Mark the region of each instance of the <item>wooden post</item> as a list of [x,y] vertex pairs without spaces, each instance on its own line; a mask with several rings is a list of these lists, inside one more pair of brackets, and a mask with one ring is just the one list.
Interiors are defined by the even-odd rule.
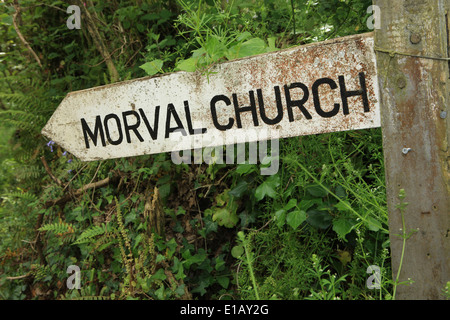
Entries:
[[[395,281],[400,267],[400,282],[411,280],[413,284],[397,286],[395,299],[443,299],[442,291],[447,281],[450,281],[450,238],[449,234],[450,198],[450,159],[449,140],[450,134],[449,81],[449,31],[448,10],[450,6],[450,0],[374,0],[373,4],[380,8],[381,22],[380,29],[375,30],[375,46],[379,79],[387,188],[387,194],[393,275]],[[403,211],[397,207],[403,202],[408,202]],[[403,200],[399,198],[402,188],[406,194]],[[401,234],[409,236],[404,243]]]

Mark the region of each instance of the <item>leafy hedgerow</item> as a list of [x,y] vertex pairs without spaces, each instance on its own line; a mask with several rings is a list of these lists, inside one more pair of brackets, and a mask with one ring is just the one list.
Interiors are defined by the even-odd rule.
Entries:
[[[0,1],[0,110],[0,230],[5,237],[1,244],[0,297],[4,299],[227,299],[267,298],[298,299],[345,299],[388,298],[392,284],[385,280],[379,292],[369,291],[365,285],[367,265],[384,266],[383,275],[390,275],[381,142],[381,133],[376,130],[331,134],[281,140],[280,171],[272,176],[260,176],[260,165],[246,163],[235,165],[213,164],[174,165],[168,154],[83,163],[41,136],[40,131],[62,99],[70,92],[124,80],[176,71],[200,71],[207,77],[213,64],[311,42],[367,31],[366,23],[369,0],[286,1],[270,0],[223,1],[215,0],[194,0],[85,2],[94,24],[83,18],[82,30],[68,30],[65,1]],[[82,274],[81,290],[69,290],[65,285],[69,265],[79,266]],[[13,19],[18,9],[17,24],[29,47],[19,37]],[[96,182],[105,179],[111,183],[97,187]],[[19,278],[11,282],[6,276]],[[52,176],[44,167],[46,162]]]

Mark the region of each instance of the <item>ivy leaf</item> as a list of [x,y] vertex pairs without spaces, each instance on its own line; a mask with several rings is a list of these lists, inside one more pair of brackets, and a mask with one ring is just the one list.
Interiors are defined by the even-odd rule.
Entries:
[[236,186],[236,187],[232,189],[232,190],[227,193],[235,197],[241,197],[246,190],[247,192],[248,187],[248,183],[245,181],[240,181]]
[[275,190],[279,185],[280,183],[280,179],[278,175],[276,176],[272,176],[265,181],[259,186],[257,188],[255,191],[255,196],[258,201],[262,200],[265,196],[268,196],[272,198],[275,198],[277,194]]
[[151,61],[144,64],[139,67],[144,70],[147,74],[147,75],[152,76],[156,74],[161,71],[162,71],[163,61],[159,59],[158,59]]
[[286,211],[288,211],[293,208],[297,205],[297,199],[293,198],[288,201],[288,203],[282,208]]
[[130,223],[134,221],[135,221],[137,216],[135,211],[130,211],[129,213],[125,215],[124,220],[124,225],[126,226]]
[[158,280],[163,281],[167,278],[164,272],[164,270],[165,269],[162,268],[158,269],[152,276],[151,274],[151,279],[154,280]]
[[199,249],[199,252],[193,256],[188,257],[184,263],[186,268],[188,268],[189,269],[192,264],[201,264],[207,257],[206,253],[204,249]]
[[211,232],[217,232],[217,223],[208,219],[204,219],[204,223],[205,227],[204,229],[205,237]]
[[277,226],[281,228],[285,223],[286,217],[286,210],[282,209],[281,209],[275,212],[275,218]]
[[348,233],[350,233],[353,228],[354,224],[353,222],[348,219],[344,218],[340,218],[333,220],[333,229],[338,235],[342,240],[347,241],[345,238]]
[[200,278],[199,284],[198,282],[196,289],[195,287],[191,292],[196,293],[200,293],[201,297],[202,296],[207,292],[206,289],[211,283],[211,278]]
[[295,230],[296,229],[307,219],[307,215],[305,211],[301,210],[295,210],[293,211],[288,213],[286,218],[286,222]]
[[184,284],[180,284],[182,285],[179,285],[175,291],[176,294],[180,296],[184,295],[185,293],[185,287],[186,285]]
[[227,289],[229,284],[229,280],[230,281],[228,277],[226,276],[221,276],[217,277],[217,282],[225,289]]

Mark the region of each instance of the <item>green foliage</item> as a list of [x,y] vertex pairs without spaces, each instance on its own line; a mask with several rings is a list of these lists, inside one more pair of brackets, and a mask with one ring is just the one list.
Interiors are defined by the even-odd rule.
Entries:
[[[108,56],[104,57],[98,50],[83,18],[81,31],[66,28],[66,3],[62,1],[44,1],[21,0],[20,31],[40,60],[41,66],[17,35],[12,19],[15,9],[11,1],[0,2],[0,204],[0,230],[4,237],[0,246],[0,296],[5,299],[297,299],[388,299],[395,283],[387,280],[390,275],[381,137],[379,130],[340,133],[281,140],[280,171],[273,176],[260,176],[261,165],[248,164],[174,165],[167,154],[82,163],[40,135],[41,129],[67,93],[110,83],[114,78],[105,62],[110,57],[121,81],[175,71],[201,72],[208,77],[214,64],[298,45],[366,31],[366,9],[372,2],[365,0],[290,1],[256,0],[236,1],[198,0],[86,2]],[[365,287],[366,267],[373,264],[382,267],[382,290],[372,291]],[[65,285],[70,264],[81,268],[81,289],[68,289]],[[163,220],[163,233],[156,233],[155,215]],[[107,178],[111,183],[101,187],[85,187]],[[44,167],[44,162],[59,182],[54,180]],[[21,278],[8,281],[7,276]]]
[[94,225],[89,227],[81,233],[73,244],[77,244],[86,243],[92,241],[92,238],[94,238],[100,235],[102,235],[109,231],[107,227],[107,225],[103,224],[101,225]]
[[234,197],[229,194],[229,190],[225,190],[224,192],[216,196],[216,205],[211,208],[205,209],[205,216],[212,216],[212,220],[217,221],[218,225],[230,228],[234,227],[238,223],[239,219],[236,212],[238,206]]

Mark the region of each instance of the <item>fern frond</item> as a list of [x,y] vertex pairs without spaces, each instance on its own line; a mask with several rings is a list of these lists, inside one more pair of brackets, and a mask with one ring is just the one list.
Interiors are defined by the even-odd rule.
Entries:
[[45,172],[42,166],[36,165],[21,165],[23,166],[19,166],[16,170],[16,174],[17,178],[21,180],[25,180],[36,179],[42,176]]
[[38,200],[38,197],[35,195],[31,193],[26,191],[22,192],[16,191],[17,192],[13,192],[3,195],[4,198],[9,200],[13,200],[19,199],[24,200],[28,202],[34,202]]
[[38,132],[42,126],[44,126],[47,120],[47,118],[38,114],[34,111],[14,110],[7,110],[5,111],[0,111],[0,118],[2,123],[10,125],[13,125],[19,129],[27,131],[34,131]]
[[101,290],[100,295],[94,295],[90,294],[90,292],[89,288],[83,288],[82,286],[81,290],[71,290],[67,292],[62,296],[61,297],[62,300],[111,300],[111,297],[102,295],[102,294],[104,290]]
[[46,224],[42,226],[42,227],[37,230],[42,231],[44,231],[51,232],[58,236],[61,236],[67,234],[72,234],[75,232],[75,228],[73,225],[66,222],[58,221],[60,222]]
[[73,244],[76,244],[87,243],[93,240],[91,239],[97,236],[102,235],[108,230],[106,223],[101,225],[94,225],[90,227],[84,231],[82,233]]
[[111,297],[107,296],[79,296],[81,297],[77,297],[69,298],[72,300],[111,300]]
[[51,271],[50,266],[46,265],[48,266],[37,264],[33,264],[32,266],[31,264],[31,269],[30,273],[34,276],[35,280],[40,281],[44,280],[47,276],[51,276]]
[[117,238],[117,234],[114,232],[110,232],[112,233],[106,233],[98,238],[94,244],[94,250],[96,250],[100,252],[107,248],[111,245],[118,242]]

